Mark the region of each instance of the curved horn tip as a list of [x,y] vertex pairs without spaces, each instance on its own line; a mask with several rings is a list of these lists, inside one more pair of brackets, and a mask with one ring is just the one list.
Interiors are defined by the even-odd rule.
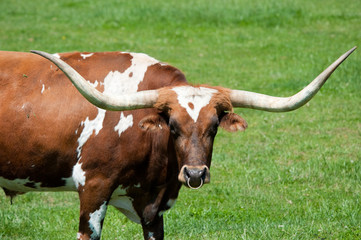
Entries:
[[282,112],[291,111],[296,109],[302,106],[310,100],[314,96],[337,67],[358,47],[355,46],[342,55],[301,91],[290,97],[283,98],[270,96],[267,95],[238,90],[231,90],[230,96],[232,103],[233,107],[239,107],[257,109],[266,111],[277,112]]
[[354,46],[354,47],[350,49],[350,50],[345,53],[348,55],[349,55],[358,48],[356,47],[358,46]]

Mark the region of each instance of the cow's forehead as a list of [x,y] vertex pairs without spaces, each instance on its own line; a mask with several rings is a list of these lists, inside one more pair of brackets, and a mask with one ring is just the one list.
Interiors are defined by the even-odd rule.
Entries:
[[216,89],[205,87],[182,86],[178,86],[180,87],[175,87],[171,89],[171,90],[175,92],[177,96],[177,100],[180,106],[185,109],[188,114],[193,120],[195,122],[197,122],[199,115],[200,111],[209,104],[214,94],[215,94],[219,91]]

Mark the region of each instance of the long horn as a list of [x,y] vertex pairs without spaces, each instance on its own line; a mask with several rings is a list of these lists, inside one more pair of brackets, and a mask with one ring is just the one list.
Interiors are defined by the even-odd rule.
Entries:
[[108,96],[100,92],[96,89],[87,81],[75,70],[66,63],[59,58],[51,54],[45,52],[32,50],[31,52],[39,55],[49,60],[61,69],[78,90],[87,100],[96,106],[103,109],[114,111],[118,111],[138,109],[145,108],[151,108],[157,100],[158,96],[158,90],[153,90],[143,91],[130,94],[126,94],[119,96],[114,97]]
[[257,93],[239,90],[231,90],[230,97],[233,107],[249,108],[273,112],[285,112],[294,110],[302,106],[308,102],[318,91],[337,67],[357,48],[354,47],[341,56],[325,70],[318,76],[307,86],[302,90],[296,94],[290,97],[275,97]]

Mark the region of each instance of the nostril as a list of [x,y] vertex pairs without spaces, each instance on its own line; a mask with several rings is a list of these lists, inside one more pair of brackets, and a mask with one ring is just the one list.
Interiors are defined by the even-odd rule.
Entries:
[[187,179],[191,177],[187,167],[184,167],[184,175]]
[[207,172],[207,168],[205,167],[201,173],[201,178],[204,180],[206,176]]

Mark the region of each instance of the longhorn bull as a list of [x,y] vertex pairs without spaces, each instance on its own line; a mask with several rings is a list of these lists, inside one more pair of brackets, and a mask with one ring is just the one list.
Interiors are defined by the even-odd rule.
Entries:
[[[2,135],[0,139],[0,185],[11,199],[17,194],[32,191],[77,191],[80,199],[80,218],[77,239],[100,239],[102,225],[108,205],[113,205],[133,221],[142,224],[144,239],[164,239],[163,212],[172,207],[176,200],[182,184],[190,188],[199,188],[210,181],[210,170],[213,142],[219,126],[229,131],[244,131],[248,125],[243,118],[232,112],[232,108],[249,108],[275,112],[291,111],[302,106],[313,97],[333,72],[355,49],[354,47],[339,58],[302,90],[291,97],[281,98],[240,90],[202,85],[194,86],[188,84],[182,72],[171,66],[160,62],[144,54],[128,53],[69,53],[53,55],[37,51],[32,51],[50,60],[28,53],[0,52],[1,117],[0,128]],[[76,89],[72,85],[66,78],[70,79]]]

